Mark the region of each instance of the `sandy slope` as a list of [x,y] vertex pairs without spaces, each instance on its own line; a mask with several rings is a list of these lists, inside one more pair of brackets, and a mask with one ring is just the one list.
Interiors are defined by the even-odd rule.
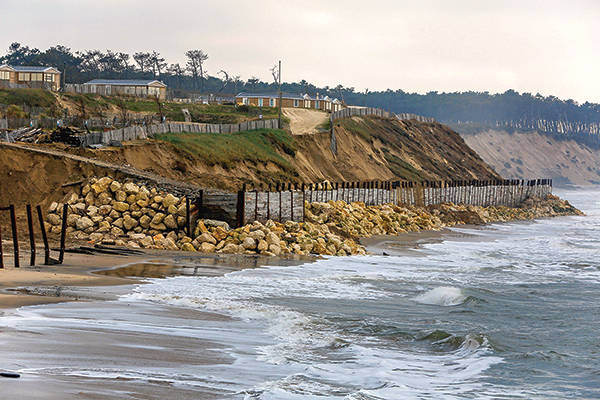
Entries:
[[462,136],[467,144],[473,149],[504,178],[516,179],[553,178],[555,186],[562,186],[570,184],[579,185],[599,184],[600,180],[600,151],[591,149],[572,140],[561,141],[534,131],[510,133],[501,129],[492,129],[473,135],[462,134]]
[[318,126],[326,122],[328,117],[326,112],[316,110],[302,109],[284,108],[282,111],[284,115],[290,119],[290,129],[293,135],[311,134],[318,132]]

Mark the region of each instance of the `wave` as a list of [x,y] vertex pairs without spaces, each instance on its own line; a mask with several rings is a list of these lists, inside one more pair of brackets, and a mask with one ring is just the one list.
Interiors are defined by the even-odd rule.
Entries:
[[452,287],[439,287],[417,296],[414,300],[420,303],[429,305],[450,306],[454,306],[462,304],[469,298],[463,293],[461,289]]

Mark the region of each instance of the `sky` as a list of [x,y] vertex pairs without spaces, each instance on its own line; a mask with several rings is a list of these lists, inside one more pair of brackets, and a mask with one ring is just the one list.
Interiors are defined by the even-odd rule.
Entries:
[[307,81],[318,87],[344,85],[360,92],[369,91],[401,90],[413,93],[471,91],[502,93],[509,89],[584,102],[600,103],[600,0],[244,0],[16,0],[0,0],[0,55],[4,55],[12,41],[43,50],[59,44],[77,51],[97,49],[128,53],[157,51],[170,63],[186,64],[186,50],[201,49],[210,56],[205,65],[209,75],[222,77],[221,70],[245,80],[255,76],[266,82],[272,81],[270,69],[281,61],[282,82]]

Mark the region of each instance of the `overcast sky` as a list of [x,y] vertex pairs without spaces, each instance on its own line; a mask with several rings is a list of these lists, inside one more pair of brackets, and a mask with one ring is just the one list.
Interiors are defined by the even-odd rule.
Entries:
[[264,81],[271,81],[270,68],[282,60],[282,81],[298,82],[304,79],[317,86],[336,86],[355,87],[356,91],[402,90],[409,92],[487,91],[497,93],[511,89],[568,99],[600,103],[600,0],[590,0],[260,0],[0,0],[0,54],[4,55],[12,41],[43,50],[59,43],[76,51],[95,49],[129,53],[158,51],[169,63],[185,64],[184,51],[200,48],[210,56],[205,65],[211,76],[222,70],[246,80],[254,75]]

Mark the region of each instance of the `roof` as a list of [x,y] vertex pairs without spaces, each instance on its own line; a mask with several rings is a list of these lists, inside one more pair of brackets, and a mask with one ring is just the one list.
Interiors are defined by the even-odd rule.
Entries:
[[92,80],[83,84],[90,85],[99,85],[122,86],[149,86],[153,85],[158,86],[167,87],[165,84],[157,80],[117,80],[97,79]]
[[[253,93],[241,92],[235,97],[254,98],[279,98],[279,93]],[[311,99],[309,95],[303,94],[294,94],[282,93],[282,98],[287,99]]]
[[61,73],[57,69],[53,67],[43,66],[14,66],[3,64],[5,65],[0,65],[0,68],[5,67],[9,68],[16,72],[48,72]]

